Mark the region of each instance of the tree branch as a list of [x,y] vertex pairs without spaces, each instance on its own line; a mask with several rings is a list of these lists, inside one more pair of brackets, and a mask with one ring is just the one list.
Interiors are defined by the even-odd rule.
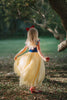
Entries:
[[65,40],[58,45],[58,50],[59,52],[65,50],[67,47],[67,31],[66,34],[66,40]]
[[59,40],[60,40],[61,43],[64,39],[64,34],[59,34],[57,30],[57,26],[53,31],[51,28],[47,27],[46,29],[53,34],[56,39]]
[[44,19],[46,19],[45,14],[40,11],[42,10],[39,9],[37,10],[34,8],[29,7],[32,8],[30,9],[36,12],[37,14],[42,15],[40,16]]
[[65,40],[58,45],[58,50],[59,52],[65,50],[67,47],[67,40]]
[[42,6],[44,4],[44,0],[40,0],[42,1]]
[[42,24],[37,23],[36,19],[33,18],[32,20],[34,23],[35,24],[43,28],[47,27],[46,26],[46,22],[44,20]]

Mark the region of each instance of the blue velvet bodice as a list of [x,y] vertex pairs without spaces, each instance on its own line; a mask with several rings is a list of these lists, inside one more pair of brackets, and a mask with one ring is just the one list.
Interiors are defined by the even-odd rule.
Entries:
[[35,49],[29,49],[29,52],[37,52],[37,47],[33,48]]

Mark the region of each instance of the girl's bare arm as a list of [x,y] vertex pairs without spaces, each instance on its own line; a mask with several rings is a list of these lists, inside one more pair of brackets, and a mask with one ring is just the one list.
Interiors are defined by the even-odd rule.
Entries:
[[14,58],[14,60],[16,60],[18,56],[25,52],[26,51],[28,47],[26,45],[20,52],[19,50],[19,54],[18,52]]
[[44,56],[41,51],[40,48],[40,42],[38,42],[37,49],[39,54],[44,61],[48,61],[48,59],[45,59],[48,57],[44,57]]

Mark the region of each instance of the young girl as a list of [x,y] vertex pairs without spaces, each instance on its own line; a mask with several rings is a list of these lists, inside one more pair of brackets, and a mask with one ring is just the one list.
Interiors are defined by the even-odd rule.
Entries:
[[[42,84],[43,79],[44,81],[45,75],[45,70],[44,61],[49,61],[49,57],[44,57],[42,53],[41,54],[40,45],[40,40],[38,38],[38,32],[36,28],[32,27],[30,29],[26,29],[28,30],[26,43],[24,44],[26,44],[24,48],[16,55],[14,59],[15,59],[14,68],[15,73],[19,76],[20,76],[20,85],[26,84],[24,85],[32,87],[30,89],[31,93],[37,92],[39,92],[35,90],[35,87]],[[28,47],[29,51],[29,52],[26,53],[22,55],[20,54],[24,53],[27,49]],[[22,56],[19,56],[20,55]]]

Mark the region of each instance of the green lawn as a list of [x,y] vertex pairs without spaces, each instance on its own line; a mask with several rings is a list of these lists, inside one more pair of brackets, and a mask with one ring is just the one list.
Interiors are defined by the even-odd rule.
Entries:
[[[15,40],[0,40],[0,58],[1,56],[6,57],[10,55],[15,55],[18,51],[19,53],[19,49],[20,50],[24,47],[25,43],[25,39],[19,39]],[[58,53],[57,48],[59,41],[58,41],[54,38],[40,38],[41,51],[42,51],[44,55],[51,55],[62,54],[67,52],[67,50],[63,51],[62,53]]]

